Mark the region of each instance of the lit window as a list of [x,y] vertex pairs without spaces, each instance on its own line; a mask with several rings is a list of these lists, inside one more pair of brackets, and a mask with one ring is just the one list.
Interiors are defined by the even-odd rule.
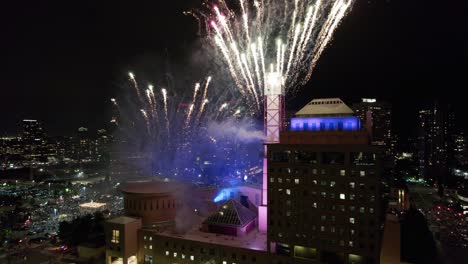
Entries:
[[152,245],[149,245],[149,249],[152,249]]
[[295,184],[299,184],[299,179],[296,179],[294,180]]
[[317,208],[317,203],[315,201],[313,204],[314,209],[315,208]]
[[325,227],[323,226],[322,225],[320,229],[323,233],[325,231]]
[[350,200],[354,200],[355,198],[355,194],[350,194]]
[[177,252],[174,252],[173,255],[173,257],[177,257]]
[[374,208],[369,208],[369,213],[373,214],[374,212]]
[[353,218],[349,218],[349,222],[352,224],[355,224],[355,219]]
[[345,176],[346,174],[346,170],[340,170],[340,176]]
[[353,241],[349,241],[349,246],[351,247],[355,246],[354,245]]
[[314,185],[317,185],[317,180],[314,180],[312,181]]
[[290,189],[286,189],[286,193],[287,195],[291,195],[291,190]]
[[150,235],[149,240],[150,241],[152,241],[152,237]]
[[354,188],[353,189],[355,188],[355,183],[354,182],[350,182],[349,184],[350,188]]
[[321,196],[324,198],[326,198],[326,192],[321,192]]
[[190,260],[194,261],[192,260],[194,260],[194,256],[192,254],[190,257]]
[[120,231],[118,230],[112,230],[112,237],[111,242],[114,243],[119,243]]
[[365,208],[364,207],[360,207],[360,211],[359,209],[360,213],[364,213],[365,212]]
[[183,259],[185,259],[185,254],[182,254],[181,257]]
[[147,249],[147,245],[145,243],[144,248],[145,249]]
[[147,239],[147,237],[145,235],[144,238],[145,242]]
[[366,175],[365,171],[360,171],[360,176],[363,177]]
[[345,200],[346,199],[346,195],[344,193],[340,193],[340,198],[341,200]]
[[152,264],[153,262],[153,256],[145,255],[144,258],[144,264]]
[[271,183],[275,182],[274,181],[274,177],[271,177],[270,180]]
[[355,230],[353,229],[351,229],[350,232],[351,235],[354,235],[355,234]]
[[334,187],[336,184],[336,182],[335,181],[331,181],[330,183],[330,187]]
[[278,178],[278,183],[282,183],[282,178]]
[[166,256],[169,256],[170,252],[169,254],[169,251],[167,251],[165,252]]
[[221,262],[224,264],[227,264],[227,262],[225,261]]

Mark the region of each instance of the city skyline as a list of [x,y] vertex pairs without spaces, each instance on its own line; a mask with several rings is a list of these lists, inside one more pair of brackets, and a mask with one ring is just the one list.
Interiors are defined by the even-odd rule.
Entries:
[[[128,70],[140,71],[151,81],[152,60],[169,62],[174,70],[193,59],[185,56],[197,48],[197,29],[193,19],[183,15],[182,11],[197,5],[197,3],[174,4],[157,2],[125,6],[117,5],[109,6],[92,3],[84,3],[71,9],[53,1],[42,6],[20,7],[24,11],[9,18],[6,39],[11,40],[1,43],[6,60],[2,66],[0,82],[4,98],[9,99],[0,105],[0,116],[3,121],[0,130],[9,134],[15,132],[18,121],[26,118],[37,119],[50,124],[49,131],[53,134],[69,133],[82,126],[98,129],[110,119],[112,106],[108,99],[122,94],[121,84],[126,81],[123,77]],[[294,95],[288,97],[287,102],[292,108],[299,107],[309,99],[314,98],[339,96],[348,103],[363,97],[373,97],[392,103],[398,121],[395,126],[402,128],[417,121],[417,111],[436,100],[450,101],[458,112],[463,112],[463,98],[450,95],[458,92],[458,83],[464,80],[461,69],[466,68],[466,36],[461,17],[451,13],[466,10],[464,2],[458,7],[438,5],[436,1],[403,3],[396,1],[358,1],[350,14],[338,29],[332,43],[324,53],[310,81]],[[33,20],[36,25],[26,29],[25,24]],[[10,3],[12,11],[21,9],[16,4]],[[467,123],[460,123],[466,132]]]
[[457,264],[468,258],[468,126],[465,120],[464,71],[468,64],[468,32],[465,25],[468,3],[444,4],[439,1],[355,0],[233,0],[149,1],[103,3],[90,0],[71,2],[52,0],[35,3],[6,2],[4,41],[0,42],[0,97],[0,252],[0,263],[95,263],[118,264],[188,263],[213,264],[380,264],[396,263]]

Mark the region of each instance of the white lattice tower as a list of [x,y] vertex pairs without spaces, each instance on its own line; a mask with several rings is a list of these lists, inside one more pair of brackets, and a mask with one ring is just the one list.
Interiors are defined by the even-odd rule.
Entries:
[[264,97],[264,121],[265,143],[264,147],[263,170],[262,199],[262,204],[259,208],[259,231],[263,232],[267,232],[267,185],[268,181],[267,166],[267,144],[272,144],[279,143],[280,133],[283,127],[285,115],[285,108],[282,82],[282,76],[276,72],[270,72],[267,77],[267,82],[265,86]]

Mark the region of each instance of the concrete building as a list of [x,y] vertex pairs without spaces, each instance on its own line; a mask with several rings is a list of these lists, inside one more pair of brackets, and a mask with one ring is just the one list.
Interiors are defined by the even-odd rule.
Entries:
[[281,133],[280,143],[269,145],[268,182],[268,239],[269,251],[278,261],[273,263],[287,262],[292,263],[378,263],[380,246],[380,179],[381,169],[380,158],[381,152],[379,147],[370,145],[367,133],[360,129],[360,120],[352,115],[352,111],[340,100],[332,98],[313,101],[299,112],[301,117],[292,118],[290,131]]
[[[371,145],[367,132],[362,130],[360,120],[353,115],[353,111],[338,98],[312,100],[291,119],[289,130],[280,132],[279,141],[267,145],[267,177],[261,188],[243,187],[215,190],[164,182],[143,182],[124,185],[121,190],[124,194],[125,220],[110,221],[107,228],[107,264],[130,263],[130,258],[138,263],[218,263],[222,264],[247,263],[273,263],[277,264],[308,263],[379,263],[381,234],[381,197],[380,193],[381,147]],[[133,232],[124,236],[135,241],[130,250],[126,250],[127,240],[123,239],[116,245],[113,230],[125,230],[120,232]],[[266,190],[267,203],[262,202],[263,190]],[[132,224],[132,228],[123,228],[127,224]],[[259,217],[265,209],[265,217]],[[260,226],[265,226],[266,232]]]

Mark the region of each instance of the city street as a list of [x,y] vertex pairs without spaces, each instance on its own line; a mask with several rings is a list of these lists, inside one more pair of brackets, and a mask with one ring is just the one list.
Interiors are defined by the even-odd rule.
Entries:
[[439,197],[436,189],[424,184],[411,184],[409,186],[412,204],[425,215],[429,228],[433,234],[442,260],[448,264],[458,264],[460,259],[468,259],[468,248],[464,237],[468,230],[468,226],[464,218],[458,213],[454,212],[455,209],[447,202]]

